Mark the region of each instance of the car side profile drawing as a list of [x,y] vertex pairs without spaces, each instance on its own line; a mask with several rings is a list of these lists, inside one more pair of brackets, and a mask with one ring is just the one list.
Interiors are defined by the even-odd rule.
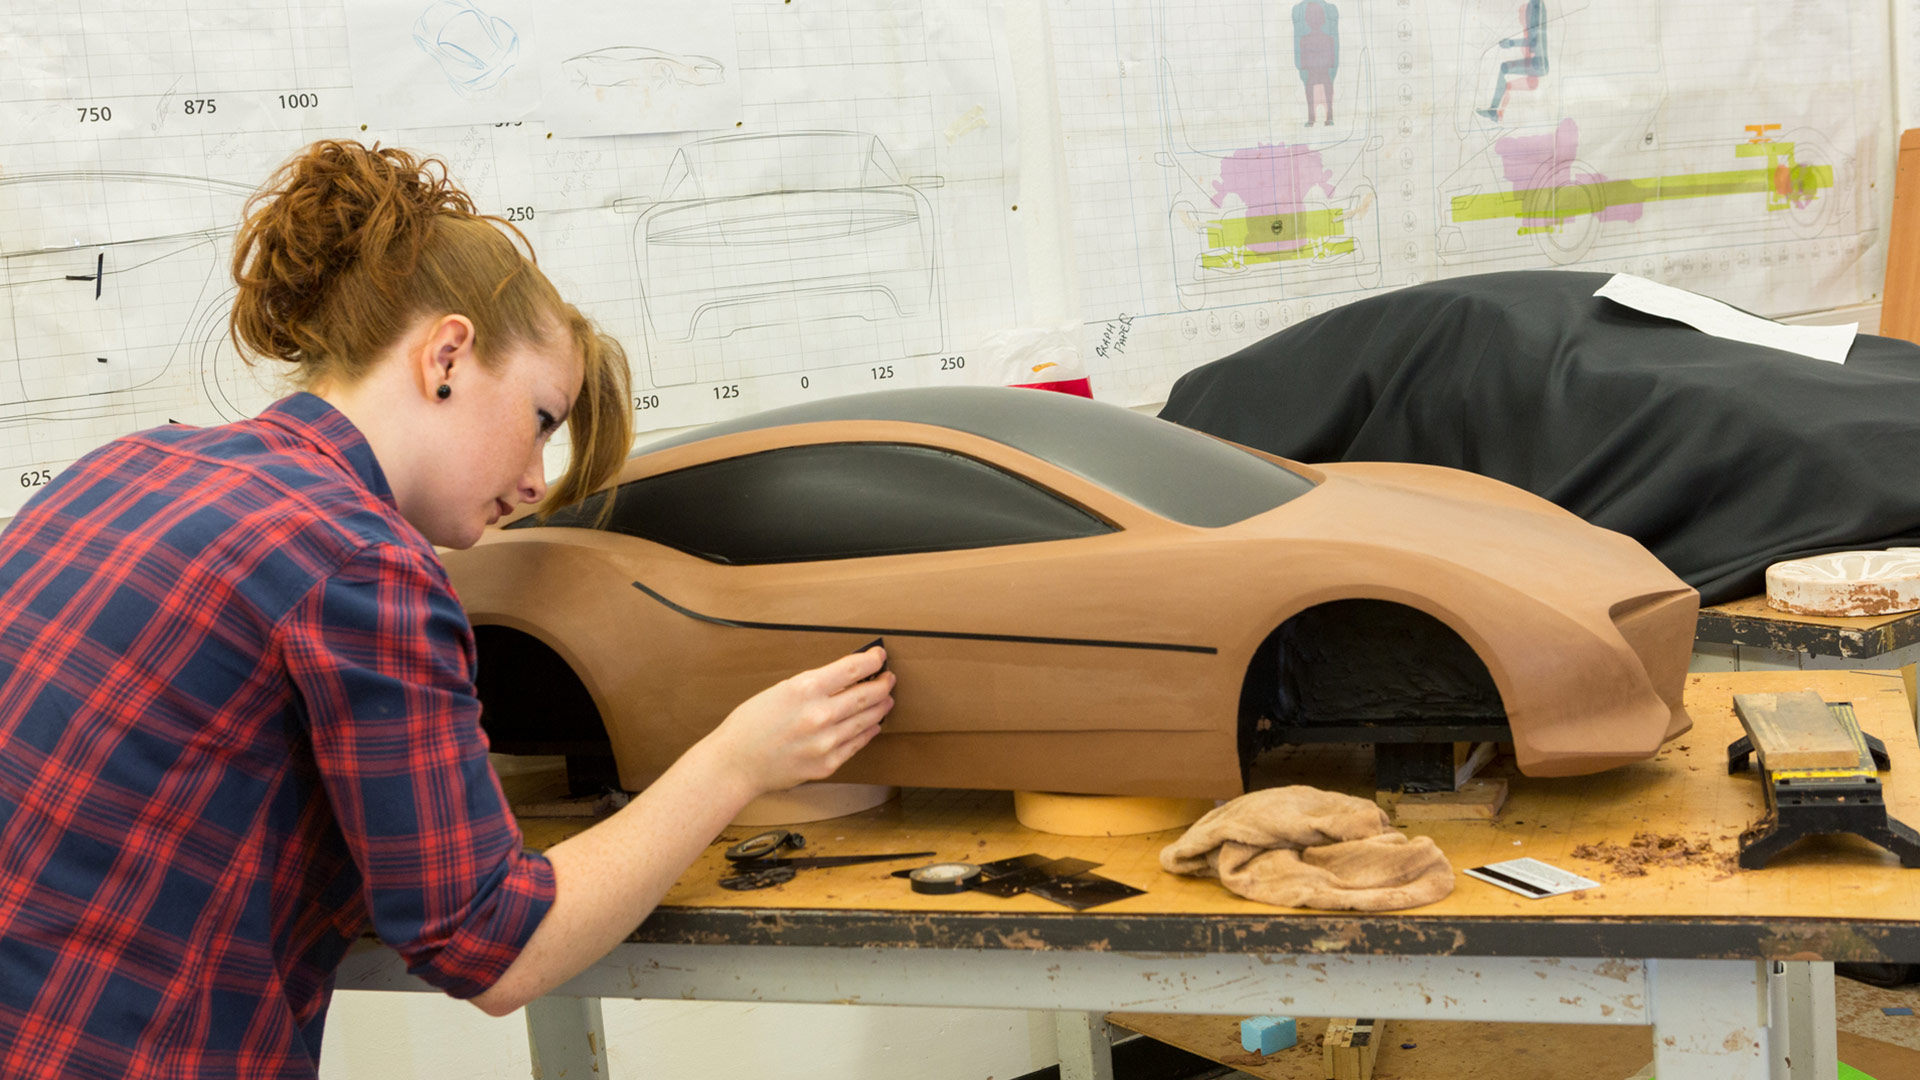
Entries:
[[928,191],[944,186],[942,177],[902,175],[879,137],[850,130],[716,137],[683,146],[674,157],[657,198],[620,199],[614,209],[636,215],[631,244],[642,296],[642,329],[654,386],[691,380],[681,376],[702,344],[755,330],[849,319],[886,325],[893,357],[938,352],[945,340],[938,230]]
[[573,56],[562,62],[563,69],[574,82],[583,87],[652,86],[675,84],[691,86],[708,86],[724,81],[725,66],[715,58],[694,54],[679,54],[638,46],[611,46]]
[[194,422],[251,415],[267,399],[226,341],[226,323],[232,292],[228,263],[231,238],[251,186],[193,176],[125,171],[18,173],[0,177],[0,424],[117,415],[132,407],[166,408],[171,416]]
[[[1373,725],[1370,740],[1414,739],[1436,710],[1508,727],[1521,770],[1542,777],[1594,772],[1647,757],[1690,725],[1680,702],[1698,597],[1631,539],[1589,526],[1532,494],[1461,471],[1397,464],[1298,465],[1117,407],[1068,396],[996,387],[891,390],[783,408],[693,431],[638,451],[606,489],[565,513],[512,518],[444,561],[476,631],[483,723],[499,751],[613,755],[623,787],[642,787],[751,694],[883,637],[898,684],[886,727],[835,779],[886,784],[1221,798],[1241,792],[1252,758],[1281,741],[1315,741],[1314,730]],[[1362,665],[1330,661],[1320,643],[1337,638],[1351,657],[1390,648],[1398,669],[1464,671],[1456,693],[1377,681]]]
[[[1435,142],[1455,157],[1440,161],[1437,252],[1449,275],[1502,267],[1515,254],[1536,254],[1559,266],[1622,255],[1642,258],[1649,247],[1735,233],[1758,243],[1803,240],[1841,232],[1860,178],[1852,158],[1835,148],[1841,140],[1805,122],[1800,98],[1754,101],[1734,124],[1706,127],[1677,107],[1673,81],[1666,39],[1673,26],[1672,8],[1655,0],[1618,0],[1612,4],[1571,3],[1548,6],[1497,4],[1461,8],[1456,83],[1449,108],[1454,138]],[[1500,58],[1550,41],[1551,66]],[[1502,98],[1498,109],[1486,108],[1489,93]],[[1637,26],[1637,34],[1621,35],[1618,26]]]

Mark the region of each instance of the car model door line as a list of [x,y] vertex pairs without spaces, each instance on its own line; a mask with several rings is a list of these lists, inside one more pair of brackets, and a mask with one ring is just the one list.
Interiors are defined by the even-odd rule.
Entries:
[[855,626],[817,625],[737,620],[701,612],[681,605],[641,582],[633,581],[632,586],[674,612],[703,622],[732,628],[811,633],[845,633],[866,636],[925,638],[934,639],[985,641],[1022,644],[1180,652],[1217,656],[1217,647],[1176,643],[1074,638],[976,632],[924,630]]

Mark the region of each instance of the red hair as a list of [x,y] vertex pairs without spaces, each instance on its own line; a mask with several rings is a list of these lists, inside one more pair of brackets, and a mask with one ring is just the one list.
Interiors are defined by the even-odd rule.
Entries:
[[420,318],[460,313],[474,324],[476,357],[487,369],[496,371],[515,347],[569,340],[584,367],[583,385],[568,419],[572,453],[566,473],[551,485],[542,512],[577,502],[612,478],[631,448],[630,373],[623,348],[562,297],[537,266],[519,229],[495,216],[478,214],[469,196],[452,183],[441,160],[352,141],[318,141],[282,166],[247,204],[235,243],[233,273],[239,290],[232,309],[230,337],[250,364],[257,355],[293,364],[296,383],[355,382]]

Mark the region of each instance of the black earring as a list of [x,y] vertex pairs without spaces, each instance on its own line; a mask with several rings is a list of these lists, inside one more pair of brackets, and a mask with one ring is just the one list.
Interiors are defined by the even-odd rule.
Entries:
[[448,384],[443,383],[439,385],[436,391],[436,395],[439,399],[444,400],[450,397],[451,389]]

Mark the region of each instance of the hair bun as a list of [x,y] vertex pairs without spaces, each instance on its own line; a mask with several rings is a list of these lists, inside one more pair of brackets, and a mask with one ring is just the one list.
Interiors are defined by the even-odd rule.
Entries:
[[472,200],[449,180],[444,162],[395,148],[368,147],[351,140],[323,140],[284,164],[247,204],[234,247],[234,273],[238,289],[233,311],[232,336],[240,350],[303,365],[324,353],[316,322],[326,307],[330,283],[351,267],[368,276],[375,287],[388,292],[413,272],[435,216],[446,214],[474,216]]

